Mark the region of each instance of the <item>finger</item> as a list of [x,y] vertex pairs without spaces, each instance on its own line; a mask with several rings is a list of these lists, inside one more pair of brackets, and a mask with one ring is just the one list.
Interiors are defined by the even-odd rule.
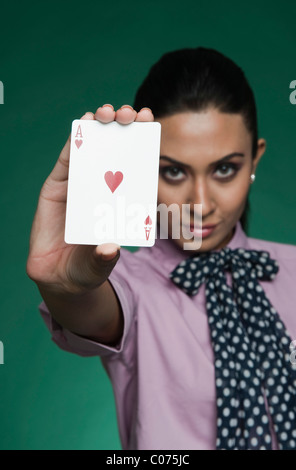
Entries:
[[115,117],[115,112],[113,106],[109,104],[106,104],[101,107],[98,108],[94,116],[95,119],[103,123],[108,123],[114,121]]
[[93,113],[91,112],[86,112],[85,115],[80,118],[80,120],[94,120],[95,118]]
[[153,122],[154,120],[154,116],[150,108],[142,108],[137,114],[137,116],[135,120],[137,122]]
[[123,124],[129,124],[135,121],[136,117],[137,117],[137,113],[131,106],[127,105],[123,105],[121,108],[116,111],[115,119],[118,123]]

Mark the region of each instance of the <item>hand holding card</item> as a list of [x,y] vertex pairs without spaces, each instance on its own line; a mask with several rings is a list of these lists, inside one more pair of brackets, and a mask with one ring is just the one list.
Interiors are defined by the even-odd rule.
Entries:
[[155,244],[160,138],[160,123],[154,122],[134,122],[126,126],[114,121],[106,124],[93,120],[86,121],[76,120],[72,124],[72,130],[65,232],[65,242],[72,244],[97,245],[105,243],[115,243],[126,246],[151,246]]
[[[30,236],[30,245],[26,268],[28,276],[36,283],[43,297],[52,308],[56,311],[55,304],[57,299],[64,298],[70,299],[74,297],[76,302],[77,296],[88,294],[84,299],[88,299],[88,310],[93,302],[96,328],[98,327],[97,310],[97,300],[92,294],[100,285],[109,287],[106,281],[116,264],[120,256],[120,246],[116,243],[104,243],[100,245],[91,245],[69,244],[65,243],[65,226],[68,182],[70,150],[72,141],[79,152],[85,147],[84,135],[79,134],[73,139],[69,136],[51,172],[45,180],[41,190]],[[144,108],[137,112],[129,106],[124,106],[115,112],[113,105],[105,105],[97,109],[95,114],[88,112],[78,121],[82,125],[86,122],[112,123],[116,121],[122,125],[132,124],[134,121],[143,123],[152,122],[154,118],[151,110]],[[115,188],[118,182],[113,169],[107,168],[115,177],[115,183],[106,176],[104,183],[110,194],[118,192],[125,179]],[[81,334],[86,334],[93,331],[93,323],[90,315],[88,328],[85,317],[81,322]],[[109,307],[116,310],[116,304],[109,299],[109,293],[104,292],[103,298],[108,300]],[[73,311],[71,307],[71,319]],[[108,187],[107,182],[112,187]],[[62,311],[66,311],[64,306]]]

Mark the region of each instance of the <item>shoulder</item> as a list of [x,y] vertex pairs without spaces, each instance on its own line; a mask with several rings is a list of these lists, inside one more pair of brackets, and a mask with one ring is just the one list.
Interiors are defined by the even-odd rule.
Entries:
[[296,245],[289,244],[270,241],[252,237],[248,237],[248,244],[251,249],[259,250],[263,250],[269,252],[270,256],[280,260],[285,260],[296,261]]
[[279,266],[281,275],[279,276],[278,280],[285,279],[285,283],[289,286],[291,282],[295,284],[296,272],[296,246],[289,244],[282,243],[271,241],[264,240],[256,238],[248,238],[248,244],[251,249],[259,250],[263,250],[268,252],[271,258],[277,261]]

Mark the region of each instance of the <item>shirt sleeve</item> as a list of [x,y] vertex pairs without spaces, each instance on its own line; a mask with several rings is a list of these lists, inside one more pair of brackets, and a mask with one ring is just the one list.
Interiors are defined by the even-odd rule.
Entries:
[[93,356],[108,357],[113,355],[117,356],[125,351],[127,348],[130,349],[129,344],[135,341],[134,334],[134,328],[132,328],[136,320],[136,299],[135,292],[133,288],[134,283],[133,279],[136,269],[136,259],[135,255],[127,250],[121,248],[121,255],[116,265],[108,278],[117,296],[122,308],[124,320],[124,329],[122,338],[116,346],[112,347],[95,341],[78,335],[63,327],[54,319],[44,301],[38,307],[45,324],[50,332],[52,340],[63,350],[85,357]]

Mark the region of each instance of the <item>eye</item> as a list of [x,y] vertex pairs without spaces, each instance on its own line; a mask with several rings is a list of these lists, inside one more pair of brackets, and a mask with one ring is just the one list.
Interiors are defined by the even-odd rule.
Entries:
[[165,167],[161,167],[159,171],[160,171],[160,173],[164,178],[165,179],[169,181],[178,181],[182,180],[185,173],[184,172],[180,167],[176,166],[169,166]]
[[220,179],[226,179],[235,175],[237,172],[239,168],[237,164],[233,163],[222,163],[224,164],[220,164],[216,169],[215,174],[219,176],[217,177]]

